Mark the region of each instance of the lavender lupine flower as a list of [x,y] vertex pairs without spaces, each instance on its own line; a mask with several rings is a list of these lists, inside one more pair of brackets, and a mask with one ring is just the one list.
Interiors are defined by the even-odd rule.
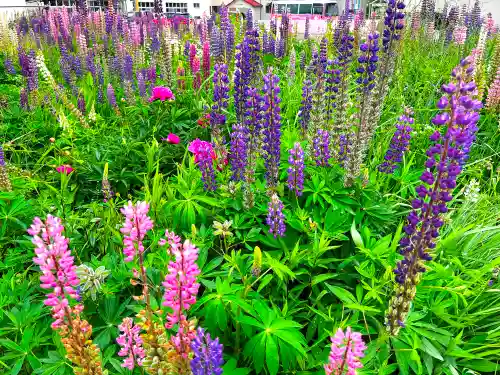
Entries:
[[337,160],[339,164],[342,168],[345,168],[345,161],[347,160],[347,156],[350,152],[350,145],[351,147],[350,141],[353,137],[352,133],[348,134],[341,134],[339,135],[338,146],[338,151]]
[[190,57],[191,44],[189,40],[186,40],[185,44],[184,45],[184,52],[183,52],[185,57],[188,58]]
[[414,119],[411,117],[413,113],[410,109],[406,109],[404,114],[399,117],[399,121],[396,125],[396,131],[391,140],[391,143],[384,157],[385,161],[378,167],[379,171],[383,173],[392,174],[398,165],[402,160],[404,154],[409,148],[409,144],[411,137],[412,127],[410,126],[414,123]]
[[78,55],[74,55],[76,56],[73,56],[72,63],[73,71],[74,71],[76,76],[79,78],[83,75],[82,67],[82,63],[80,58]]
[[210,116],[210,122],[212,139],[216,145],[216,149],[219,147],[223,147],[224,141],[222,131],[226,121],[226,117],[224,113],[228,105],[229,93],[229,87],[228,68],[226,64],[219,64],[221,63],[215,65],[213,79],[214,87],[213,100],[214,102]]
[[262,39],[262,50],[263,54],[265,54],[269,53],[269,40],[268,33],[266,29],[263,30]]
[[117,107],[117,103],[114,89],[111,83],[109,83],[106,91],[108,101],[111,107],[115,108]]
[[347,120],[347,105],[349,96],[348,89],[348,81],[350,70],[350,66],[352,62],[352,52],[354,37],[348,34],[348,30],[344,31],[340,41],[340,45],[338,57],[336,62],[338,67],[335,73],[337,77],[338,87],[334,87],[333,90],[337,92],[336,97],[336,103],[335,124],[334,133],[339,134],[346,133],[348,127]]
[[134,78],[133,71],[133,61],[132,57],[128,54],[126,54],[124,58],[124,64],[123,69],[124,75],[124,79],[130,82],[133,82]]
[[311,62],[307,69],[308,75],[312,81],[312,103],[311,118],[308,124],[308,131],[307,136],[309,140],[308,146],[310,147],[313,139],[316,135],[318,129],[322,129],[326,127],[325,92],[325,71],[323,67],[323,57],[321,57],[315,49],[313,49]]
[[330,148],[330,141],[329,132],[322,129],[318,129],[316,134],[313,138],[312,143],[313,141],[313,147],[314,159],[317,166],[329,166],[329,160],[331,156],[329,148]]
[[271,197],[270,201],[268,205],[268,215],[266,219],[266,223],[269,227],[269,231],[276,239],[278,236],[283,237],[287,228],[286,227],[284,221],[283,208],[284,208],[283,204],[275,192]]
[[293,47],[289,58],[288,74],[289,76],[288,80],[290,84],[294,83],[295,79],[296,69],[296,51]]
[[249,8],[246,13],[246,26],[247,30],[254,28],[254,23],[253,12],[251,8]]
[[272,68],[269,68],[268,73],[264,77],[264,82],[263,91],[264,95],[263,118],[264,140],[263,148],[264,152],[264,158],[266,169],[266,179],[268,187],[273,188],[277,186],[279,177],[280,152],[281,140],[281,128],[280,99],[279,95],[280,91],[279,85],[279,77],[273,73]]
[[275,48],[274,54],[276,58],[280,58],[284,57],[285,53],[285,43],[284,39],[280,39],[282,38],[276,40]]
[[336,105],[335,101],[336,99],[336,95],[338,91],[339,77],[340,70],[336,69],[334,61],[329,59],[327,62],[326,68],[324,73],[325,75],[325,113],[326,125],[327,129],[334,129],[334,118],[333,116]]
[[302,97],[300,109],[298,114],[299,118],[299,122],[304,135],[307,134],[308,127],[311,115],[312,105],[312,100],[313,86],[310,80],[306,79],[303,83],[302,90]]
[[247,142],[247,152],[244,191],[244,203],[245,207],[250,208],[254,206],[254,195],[252,189],[252,185],[255,181],[255,171],[257,167],[257,161],[262,141],[262,135],[263,105],[264,101],[258,90],[255,88],[249,88],[247,92],[247,97],[245,103],[244,123],[246,131],[248,135]]
[[105,30],[107,34],[111,34],[113,29],[113,21],[114,21],[113,17],[113,13],[108,10],[105,13]]
[[145,77],[141,71],[137,71],[136,74],[137,78],[137,82],[139,93],[139,95],[143,98],[145,98],[147,94],[146,89]]
[[245,171],[247,155],[247,150],[248,136],[247,131],[245,126],[241,124],[233,124],[233,130],[231,134],[231,144],[229,158],[231,166],[232,172],[233,170],[232,179],[235,181],[239,181],[244,180]]
[[304,180],[304,152],[299,142],[296,142],[293,148],[289,150],[289,156],[288,163],[289,161],[288,176],[288,188],[295,192],[296,196],[300,196],[302,195]]
[[300,55],[299,56],[299,66],[301,70],[304,70],[305,68],[306,62],[306,58],[305,51],[301,51]]
[[475,0],[473,7],[471,11],[471,23],[472,29],[476,30],[477,31],[481,28],[482,24],[481,15],[481,7],[480,2],[479,0]]
[[459,7],[457,6],[453,6],[450,10],[447,20],[447,25],[445,39],[445,44],[449,44],[452,40],[454,31],[459,19]]
[[28,98],[28,91],[24,88],[23,87],[20,91],[20,105],[22,109],[27,110],[29,109]]
[[235,42],[235,33],[234,26],[230,21],[229,23],[226,30],[225,48],[226,60],[229,64],[234,54]]
[[215,191],[217,186],[216,184],[214,168],[213,167],[213,160],[215,160],[217,156],[212,146],[213,145],[208,142],[197,139],[192,141],[188,147],[188,151],[192,152],[195,157],[195,162],[198,166],[202,174],[202,178],[204,185],[205,190],[210,191]]
[[279,48],[282,49],[282,53],[280,57],[284,56],[288,50],[289,40],[290,20],[287,8],[285,8],[285,11],[281,13],[280,34],[280,45],[282,42],[283,46]]
[[89,51],[87,54],[86,59],[86,63],[87,69],[91,74],[94,80],[94,82],[97,82],[97,71],[96,66],[94,60],[94,55],[92,51]]
[[234,80],[235,86],[234,98],[235,104],[235,109],[237,117],[241,119],[243,115],[243,108],[246,98],[246,92],[250,86],[255,87],[258,69],[260,68],[260,61],[259,54],[260,46],[258,38],[258,32],[255,28],[247,31],[243,40],[242,43],[237,46],[237,51],[235,56],[236,60],[236,67]]
[[421,278],[421,273],[425,272],[424,262],[433,259],[429,252],[435,248],[440,228],[443,224],[442,214],[448,211],[447,203],[452,200],[452,193],[456,186],[456,179],[461,172],[468,155],[478,129],[479,111],[482,106],[481,102],[475,99],[476,84],[470,80],[474,69],[471,65],[472,59],[469,57],[461,61],[460,65],[452,71],[452,83],[442,85],[443,95],[436,104],[440,111],[432,121],[434,125],[446,127],[443,131],[437,130],[430,138],[433,144],[427,152],[428,159],[425,164],[426,169],[421,176],[422,185],[415,188],[419,196],[412,203],[413,210],[408,216],[408,224],[404,227],[405,237],[400,240],[400,253],[405,257],[398,264],[394,271],[397,285],[394,295],[389,305],[386,320],[387,330],[393,335],[397,335],[404,323],[412,301],[415,297],[417,285]]
[[5,161],[5,157],[2,145],[0,145],[0,190],[10,191],[12,190],[12,186],[8,175]]
[[213,340],[210,335],[210,333],[206,333],[200,326],[196,331],[196,335],[191,342],[191,348],[194,354],[194,357],[191,361],[191,368],[193,375],[221,375],[223,371],[221,367],[224,363],[223,358],[223,345],[219,343],[219,339],[217,338]]
[[29,74],[27,78],[27,87],[30,92],[34,91],[38,89],[38,68],[36,62],[36,54],[34,50],[30,50],[28,57]]
[[307,40],[309,39],[310,35],[310,17],[306,17],[305,24],[304,39]]
[[16,73],[16,70],[11,59],[10,58],[6,58],[4,61],[4,67],[7,73],[13,75],[17,74]]
[[376,33],[370,33],[366,42],[360,45],[361,52],[358,59],[359,65],[357,69],[359,76],[357,79],[359,95],[358,100],[358,110],[355,116],[355,123],[354,136],[351,142],[351,151],[347,154],[346,169],[346,173],[344,177],[344,182],[346,186],[351,186],[355,178],[360,175],[360,170],[365,154],[369,147],[371,139],[375,130],[369,116],[370,116],[371,100],[378,101],[379,98],[370,94],[374,87],[375,73],[377,69],[378,56],[377,53],[379,49],[378,44],[379,35]]
[[395,53],[402,35],[402,31],[404,27],[404,20],[405,16],[404,12],[405,6],[404,0],[389,0],[384,22],[385,26],[383,33],[382,44],[382,48],[383,52],[381,58],[379,75],[378,73],[375,89],[373,95],[376,100],[374,100],[368,111],[367,118],[370,123],[369,128],[373,131],[376,129],[381,115],[382,105],[388,92],[389,85],[394,72],[396,62]]
[[210,40],[210,49],[211,55],[216,61],[221,55],[222,57],[222,39],[220,31],[218,27],[214,26],[211,31]]
[[83,96],[80,96],[78,97],[77,106],[80,112],[84,115],[86,114],[86,105],[85,100]]

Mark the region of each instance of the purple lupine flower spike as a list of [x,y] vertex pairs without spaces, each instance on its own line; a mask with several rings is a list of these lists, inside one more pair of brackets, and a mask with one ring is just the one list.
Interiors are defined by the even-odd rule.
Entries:
[[77,106],[80,112],[84,115],[86,114],[86,105],[85,100],[83,96],[80,96],[78,97]]
[[413,113],[411,109],[407,109],[403,115],[399,117],[399,121],[396,125],[396,131],[391,140],[391,143],[384,157],[385,160],[378,168],[381,173],[392,174],[402,160],[404,154],[409,148],[409,144],[411,137],[412,128],[411,125],[415,122],[412,117]]
[[268,205],[268,215],[266,219],[266,223],[269,227],[269,231],[275,238],[279,237],[283,237],[286,230],[286,227],[284,221],[283,208],[284,208],[283,204],[275,192],[271,197],[270,201]]
[[328,131],[322,129],[318,129],[316,134],[313,139],[313,150],[315,162],[317,166],[329,166],[329,160],[331,156],[329,149],[330,145],[330,139]]
[[224,113],[228,106],[229,92],[229,87],[228,68],[226,64],[216,64],[214,68],[213,83],[214,83],[213,100],[214,102],[210,116],[210,122],[212,137],[212,139],[216,146],[216,152],[218,153],[218,157],[223,157],[224,152],[223,151],[224,143],[223,128],[226,122],[226,116]]
[[267,186],[272,188],[277,187],[279,175],[281,136],[281,113],[280,104],[281,100],[279,96],[280,90],[278,85],[279,81],[279,77],[273,73],[272,68],[269,68],[268,74],[264,75],[264,83],[263,90],[264,94],[263,117],[264,141],[263,147],[264,153],[264,158],[266,169],[266,176]]
[[245,170],[247,157],[247,153],[248,135],[245,126],[241,124],[233,124],[233,130],[231,134],[231,144],[229,158],[231,164],[231,168],[233,172],[232,177],[233,181],[240,181],[244,180],[245,174]]
[[300,109],[298,114],[299,118],[299,122],[304,135],[307,134],[308,127],[311,116],[312,106],[312,101],[313,85],[310,80],[306,79],[303,83],[302,90],[302,97]]
[[17,74],[16,73],[16,70],[11,59],[10,58],[6,58],[4,61],[4,67],[7,73],[13,75]]
[[448,211],[447,203],[452,200],[452,194],[457,184],[456,179],[461,172],[478,129],[479,114],[482,104],[476,97],[476,84],[471,80],[474,69],[471,65],[472,58],[467,57],[452,72],[452,83],[442,85],[443,95],[436,104],[440,111],[432,120],[434,125],[446,127],[441,131],[437,130],[430,137],[432,144],[427,153],[428,158],[425,164],[426,169],[421,176],[422,184],[415,189],[419,197],[412,201],[413,209],[407,217],[408,222],[404,229],[405,235],[400,241],[400,252],[404,257],[394,270],[397,287],[389,305],[386,320],[387,329],[391,335],[397,335],[404,324],[422,274],[426,269],[424,264],[433,258],[429,253],[435,248],[440,229],[443,225],[442,215]]
[[106,91],[108,101],[110,105],[114,108],[118,107],[117,106],[117,103],[114,89],[111,83],[109,83]]
[[296,142],[293,148],[289,152],[290,155],[288,160],[289,164],[288,173],[288,188],[295,192],[296,196],[300,196],[302,195],[304,180],[304,152],[299,142]]
[[199,327],[193,340],[191,343],[191,348],[194,354],[194,358],[192,359],[190,364],[193,375],[220,375],[224,372],[221,367],[224,363],[223,356],[223,345],[219,343],[219,338],[212,339],[210,333],[206,333],[203,328]]

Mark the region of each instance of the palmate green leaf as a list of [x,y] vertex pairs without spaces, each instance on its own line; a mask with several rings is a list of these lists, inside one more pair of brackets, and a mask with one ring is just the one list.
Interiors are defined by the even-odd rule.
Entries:
[[241,323],[250,325],[258,328],[265,329],[265,326],[260,322],[256,320],[256,319],[249,316],[242,315],[236,319]]
[[470,368],[470,369],[481,372],[482,373],[497,373],[500,369],[500,363],[496,363],[485,359],[474,359],[476,360],[471,360],[461,361],[457,363],[462,367]]
[[279,319],[274,320],[269,328],[273,330],[294,329],[294,328],[298,329],[302,329],[302,325],[291,320],[287,320],[282,318],[277,318]]
[[304,338],[302,334],[298,331],[292,330],[278,330],[271,332],[278,337],[289,345],[293,347],[300,355],[305,356],[305,351],[304,347],[306,343]]
[[335,278],[339,275],[335,273],[328,273],[326,274],[322,274],[314,276],[311,282],[312,287],[313,286],[317,284],[333,278]]
[[424,336],[421,340],[422,344],[422,350],[433,357],[441,361],[443,360],[443,358],[441,354],[437,348],[427,339]]
[[263,277],[257,290],[259,292],[266,286],[268,285],[273,278],[273,275],[271,274],[267,274],[267,275]]
[[279,356],[277,344],[275,340],[272,335],[267,335],[266,344],[266,362],[268,370],[271,375],[277,375],[279,368]]
[[285,276],[287,276],[293,279],[295,278],[295,275],[293,271],[291,271],[289,267],[282,263],[278,260],[274,259],[267,251],[265,254],[266,256],[266,260],[265,258],[264,263],[270,267],[278,277],[280,280],[284,280]]
[[248,341],[244,348],[243,354],[248,358],[251,358],[255,369],[257,373],[261,372],[264,366],[266,336],[265,332],[261,332],[260,334],[255,335],[252,339]]
[[392,342],[400,372],[403,375],[409,375],[409,370],[411,360],[412,362],[411,355],[412,349],[406,344],[396,338],[392,338]]
[[343,302],[346,303],[353,304],[357,304],[356,298],[355,298],[353,294],[346,290],[340,287],[330,285],[327,283],[325,283],[326,287],[338,298]]

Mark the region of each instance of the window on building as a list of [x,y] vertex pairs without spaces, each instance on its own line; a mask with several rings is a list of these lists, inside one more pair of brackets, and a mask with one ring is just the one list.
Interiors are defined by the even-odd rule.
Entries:
[[312,14],[312,4],[301,4],[300,3],[299,14]]
[[139,7],[141,11],[152,11],[154,7],[154,2],[146,1],[139,1]]
[[[187,13],[188,11],[188,4],[186,3],[168,2],[170,3],[166,3],[166,12],[169,13]],[[196,3],[198,6],[199,7],[199,3]]]
[[266,14],[270,14],[271,13],[272,3],[267,3],[269,4],[266,4],[265,8],[265,12]]
[[200,3],[193,3],[193,7],[196,9],[200,8]]
[[316,4],[318,3],[314,4],[313,5],[313,14],[316,15],[323,15],[323,5],[321,4]]

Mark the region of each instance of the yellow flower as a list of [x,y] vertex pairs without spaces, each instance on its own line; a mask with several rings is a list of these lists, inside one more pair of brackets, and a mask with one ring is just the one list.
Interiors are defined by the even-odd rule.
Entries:
[[215,230],[213,234],[216,236],[220,236],[227,237],[234,235],[233,234],[230,230],[230,229],[232,225],[232,221],[227,221],[227,220],[223,223],[216,221],[213,222],[213,227]]

